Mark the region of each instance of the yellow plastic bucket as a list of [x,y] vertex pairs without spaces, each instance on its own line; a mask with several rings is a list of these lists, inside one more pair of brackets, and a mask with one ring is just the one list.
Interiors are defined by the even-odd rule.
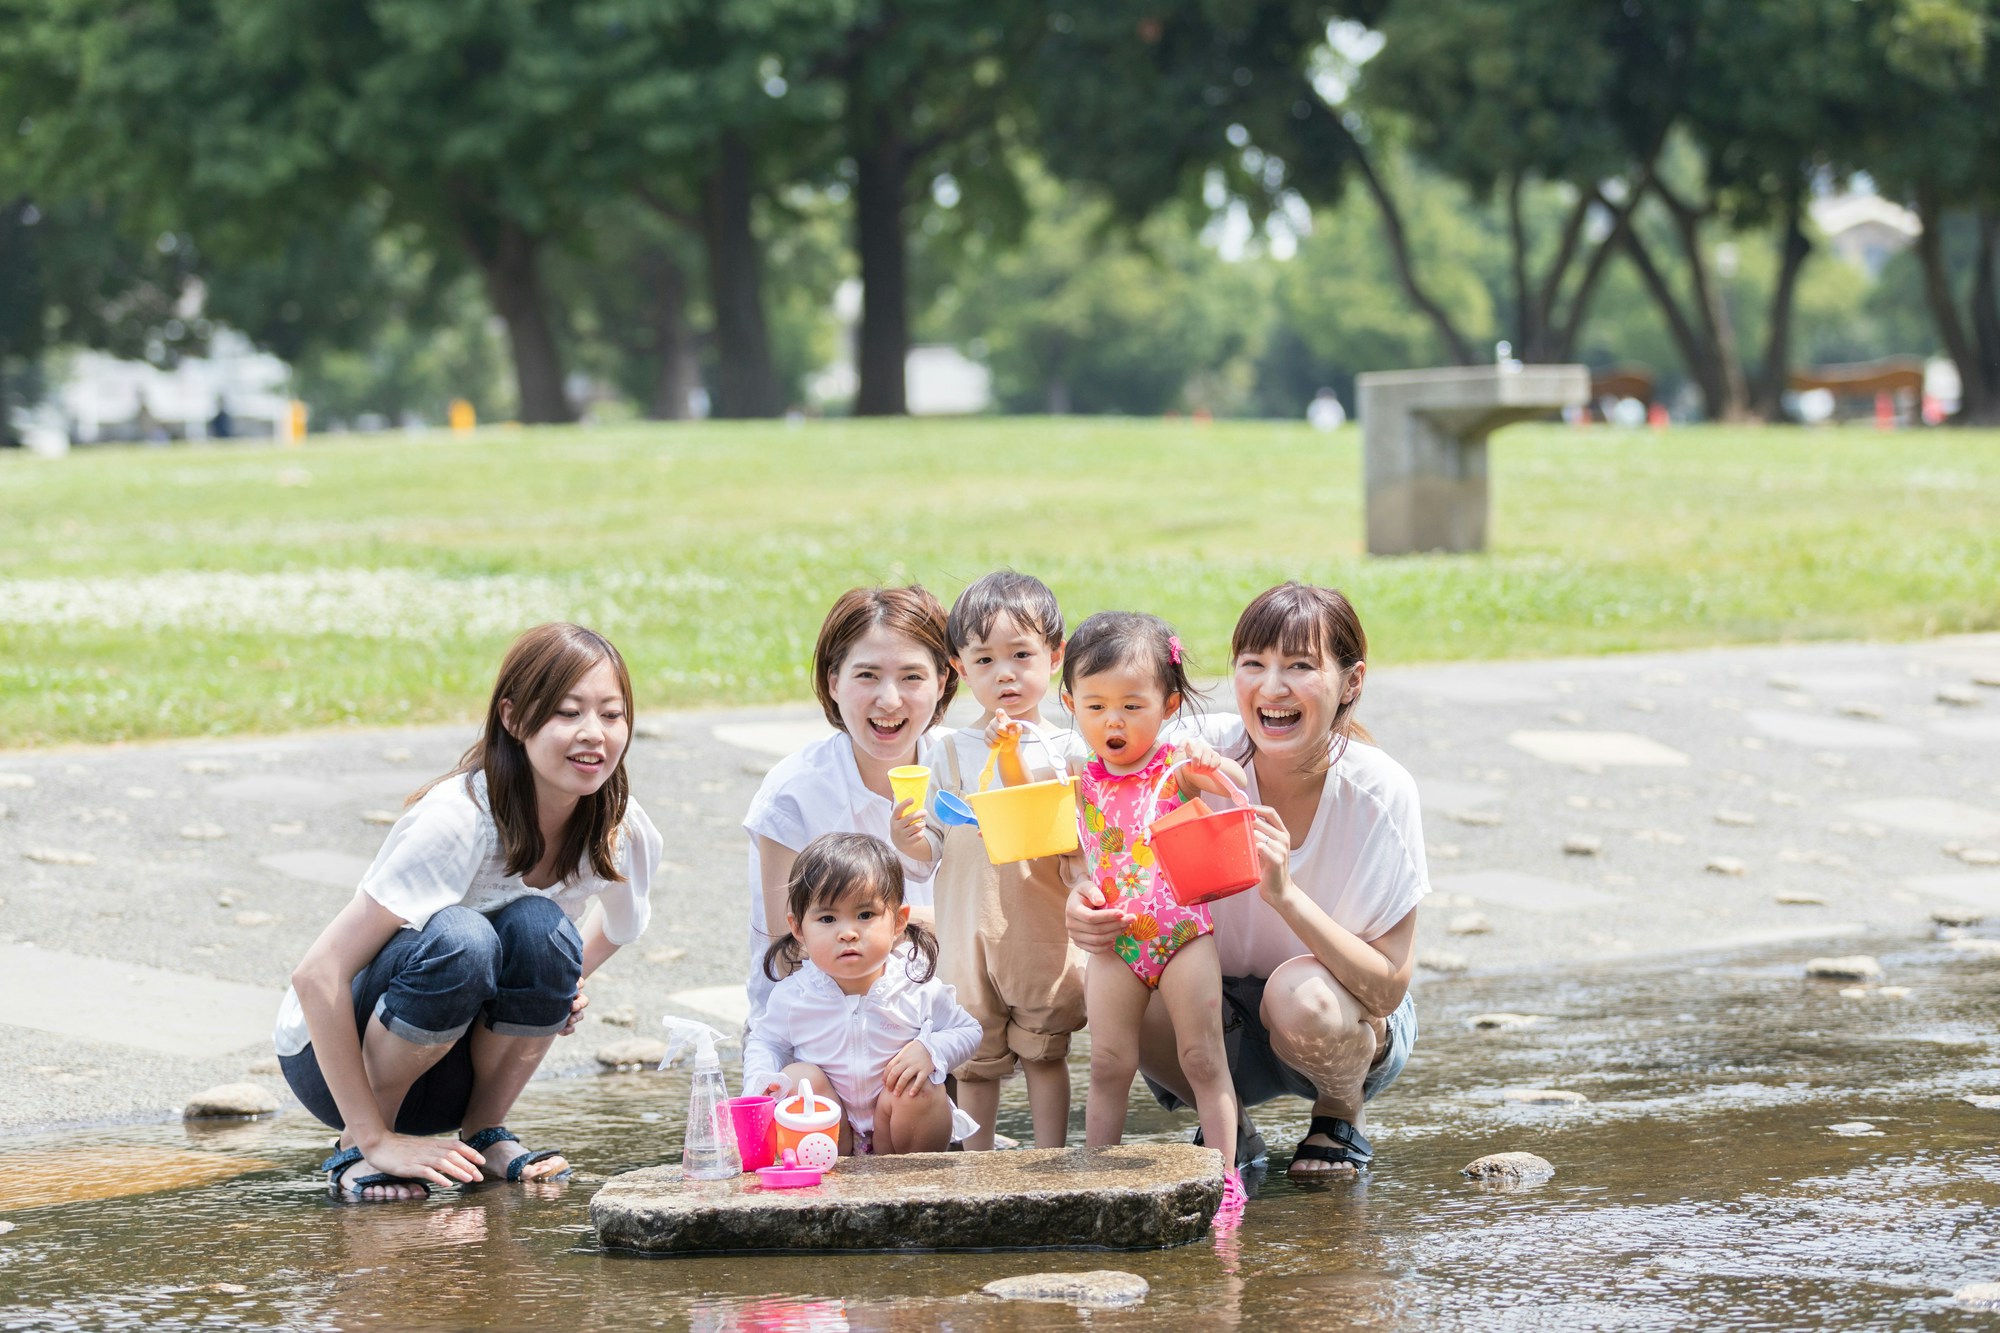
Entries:
[[[1077,851],[1079,842],[1075,780],[1063,771],[1058,778],[1011,787],[999,786],[969,794],[966,799],[976,815],[989,860],[997,865]],[[1022,726],[1041,742],[1059,771],[1064,766],[1040,729],[1027,722]],[[991,753],[978,782],[984,789],[996,768],[997,753]]]

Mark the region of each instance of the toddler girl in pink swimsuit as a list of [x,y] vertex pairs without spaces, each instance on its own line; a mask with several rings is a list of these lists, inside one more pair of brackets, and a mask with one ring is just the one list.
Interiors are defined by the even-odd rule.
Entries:
[[[1206,907],[1180,907],[1142,834],[1149,823],[1190,798],[1193,789],[1226,792],[1221,775],[1241,786],[1242,769],[1197,738],[1173,748],[1161,743],[1160,732],[1193,692],[1179,640],[1165,622],[1152,615],[1104,611],[1087,619],[1071,636],[1063,663],[1063,699],[1090,751],[1081,779],[1081,848],[1100,906],[1118,905],[1128,920],[1111,953],[1092,955],[1086,976],[1086,1006],[1092,1038],[1090,1094],[1086,1107],[1086,1143],[1093,1147],[1120,1143],[1137,1065],[1141,1024],[1155,989],[1164,1003],[1182,1053],[1182,1069],[1192,1086],[1204,1143],[1234,1145],[1238,1110],[1223,1043],[1220,966]],[[1243,1188],[1233,1166],[1226,1171],[1225,1208],[1240,1208]],[[1153,789],[1176,761],[1183,764],[1154,809],[1147,809]]]

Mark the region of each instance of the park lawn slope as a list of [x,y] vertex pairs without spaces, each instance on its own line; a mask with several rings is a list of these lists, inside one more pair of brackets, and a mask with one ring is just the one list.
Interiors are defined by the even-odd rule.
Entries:
[[1343,587],[1362,610],[1375,663],[1596,653],[1786,639],[1899,638],[2000,628],[2000,435],[1983,432],[1682,428],[1661,432],[1519,426],[1494,442],[1492,550],[1478,556],[1363,557],[1358,432],[1321,435],[1293,424],[980,419],[565,428],[316,439],[298,450],[249,445],[82,450],[63,460],[0,459],[0,747],[465,718],[478,714],[501,651],[517,631],[547,618],[576,618],[605,630],[628,655],[642,709],[802,698],[817,620],[837,592],[856,583],[923,581],[947,602],[979,573],[1008,564],[1047,579],[1074,621],[1102,606],[1150,609],[1175,622],[1202,672],[1222,672],[1234,615],[1257,590],[1290,576]]

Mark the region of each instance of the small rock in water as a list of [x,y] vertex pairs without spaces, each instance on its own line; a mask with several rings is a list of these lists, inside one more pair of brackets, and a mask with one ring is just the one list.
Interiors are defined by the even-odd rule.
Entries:
[[608,1068],[655,1067],[666,1058],[667,1049],[664,1041],[652,1038],[635,1038],[603,1044],[596,1052],[597,1061]]
[[238,1295],[248,1293],[248,1287],[241,1284],[228,1282],[215,1282],[207,1285],[204,1289],[222,1294]]
[[259,1085],[250,1083],[233,1083],[210,1088],[190,1098],[182,1111],[185,1119],[228,1117],[253,1117],[274,1113],[279,1107],[274,1095]]
[[1501,1101],[1508,1103],[1533,1105],[1548,1104],[1575,1104],[1586,1103],[1589,1099],[1583,1094],[1569,1090],[1517,1086],[1500,1089]]
[[1490,933],[1493,928],[1489,919],[1477,912],[1459,914],[1452,918],[1447,925],[1448,932],[1455,935],[1473,935]]
[[636,1007],[630,1004],[608,1008],[599,1014],[600,1021],[606,1024],[630,1028],[636,1025],[638,1015]]
[[2000,1310],[2000,1282],[1969,1283],[1953,1292],[1953,1299],[1961,1304],[1977,1309],[1990,1310]]
[[1566,837],[1561,848],[1566,855],[1579,856],[1595,856],[1600,854],[1602,849],[1602,838],[1596,835],[1578,834]]
[[1419,967],[1443,974],[1451,974],[1462,973],[1468,969],[1469,963],[1465,956],[1456,952],[1437,950],[1421,952],[1416,960]]
[[1978,707],[1982,701],[1977,691],[1970,687],[1959,685],[1945,685],[1936,690],[1936,700],[1941,703],[1959,707]]
[[1005,1300],[1054,1301],[1092,1307],[1130,1306],[1141,1302],[1149,1291],[1149,1284],[1141,1276],[1116,1270],[1093,1270],[1085,1272],[1048,1272],[1027,1274],[988,1282],[981,1290],[986,1294]]
[[4,1235],[16,1229],[17,1224],[10,1221],[0,1221],[0,1235]]
[[1839,713],[1845,716],[1867,720],[1879,720],[1883,715],[1883,710],[1879,705],[1862,701],[1850,701],[1841,704],[1838,709]]
[[181,827],[179,831],[180,838],[191,840],[217,840],[227,836],[226,831],[220,826],[210,822],[200,822]]
[[236,904],[236,898],[231,894],[225,892],[217,896],[216,902],[218,907],[225,909],[233,908]]
[[1856,1121],[1833,1124],[1826,1127],[1830,1132],[1849,1137],[1879,1137],[1884,1136],[1882,1131],[1877,1131],[1870,1122]]
[[206,775],[222,775],[231,772],[231,767],[228,763],[216,760],[191,760],[184,763],[183,770],[191,774]]
[[1909,987],[1900,986],[1881,986],[1873,989],[1871,995],[1874,999],[1889,1000],[1899,1000],[1906,999],[1910,993]]
[[1708,859],[1704,868],[1707,873],[1729,876],[1742,876],[1746,871],[1745,863],[1735,857],[1718,856]]
[[0,789],[25,790],[35,786],[35,779],[28,774],[7,772],[0,774]]
[[1970,1094],[1959,1099],[1979,1109],[1994,1110],[2000,1110],[2000,1095],[1988,1094]]
[[1971,865],[1988,866],[2000,865],[2000,850],[1976,847],[1963,847],[1956,854],[1959,860]]
[[378,826],[390,826],[395,824],[400,817],[396,812],[385,810],[370,810],[362,813],[360,817],[363,823]]
[[1714,819],[1717,824],[1734,827],[1751,827],[1757,823],[1755,815],[1748,812],[1724,809],[1715,812]]
[[237,913],[234,918],[235,925],[242,928],[257,928],[277,924],[281,919],[278,915],[263,911],[251,910]]
[[1940,926],[1948,928],[1968,928],[1978,926],[1983,920],[1983,913],[1978,909],[1966,907],[1947,906],[1933,909],[1930,914],[1931,921]]
[[1490,1154],[1474,1160],[1461,1169],[1461,1174],[1473,1179],[1489,1183],[1513,1185],[1533,1184],[1548,1180],[1555,1174],[1555,1167],[1544,1158],[1531,1153],[1514,1151]]
[[279,1059],[275,1054],[261,1058],[249,1065],[247,1072],[253,1075],[266,1076],[274,1076],[282,1074],[282,1069]]
[[1814,958],[1804,966],[1807,978],[1850,981],[1868,981],[1880,978],[1884,972],[1875,957],[1864,955]]
[[1502,822],[1502,816],[1497,812],[1481,810],[1462,810],[1450,812],[1448,817],[1463,825],[1475,827],[1498,827]]
[[1501,1011],[1474,1015],[1466,1021],[1470,1027],[1480,1030],[1498,1030],[1529,1026],[1541,1021],[1540,1016]]
[[1950,941],[1948,946],[1954,950],[1977,958],[2000,959],[2000,939],[1976,938],[1962,938]]
[[1804,906],[1824,906],[1826,901],[1822,896],[1808,892],[1794,891],[1787,891],[1775,894],[1775,901],[1781,905]]
[[96,857],[91,853],[48,848],[31,848],[22,853],[25,859],[42,864],[77,866],[88,866],[96,863]]

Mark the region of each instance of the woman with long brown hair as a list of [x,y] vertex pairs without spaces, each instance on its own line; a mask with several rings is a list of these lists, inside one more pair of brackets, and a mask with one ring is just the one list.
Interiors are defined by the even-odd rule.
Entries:
[[274,1036],[284,1075],[305,1108],[341,1133],[338,1152],[324,1163],[331,1191],[347,1199],[387,1200],[426,1197],[432,1185],[549,1179],[567,1173],[568,1163],[555,1150],[528,1151],[504,1125],[506,1115],[558,1035],[570,1032],[585,1005],[579,983],[645,929],[662,839],[630,794],[623,762],[630,734],[631,682],[621,655],[603,636],[573,624],[547,624],[523,633],[503,659],[480,737],[451,772],[415,793],[350,901],[314,942],[293,974]]
[[[1351,1174],[1372,1160],[1372,1146],[1362,1131],[1364,1104],[1398,1076],[1417,1037],[1417,1020],[1409,995],[1418,902],[1430,891],[1416,787],[1409,773],[1374,744],[1355,718],[1366,673],[1366,639],[1354,607],[1336,591],[1293,582],[1268,589],[1245,607],[1232,637],[1233,684],[1240,718],[1212,739],[1245,767],[1263,876],[1257,889],[1210,905],[1222,967],[1225,1044],[1238,1101],[1246,1108],[1286,1094],[1312,1102],[1310,1123],[1288,1167],[1293,1177]],[[1194,1102],[1166,1016],[1155,1003],[1141,1033],[1141,1068],[1158,1099],[1171,1109]],[[1090,953],[1109,949],[1129,919],[1081,890],[1070,897],[1066,916],[1073,941]],[[1240,1118],[1237,1162],[1245,1165],[1259,1153]]]

